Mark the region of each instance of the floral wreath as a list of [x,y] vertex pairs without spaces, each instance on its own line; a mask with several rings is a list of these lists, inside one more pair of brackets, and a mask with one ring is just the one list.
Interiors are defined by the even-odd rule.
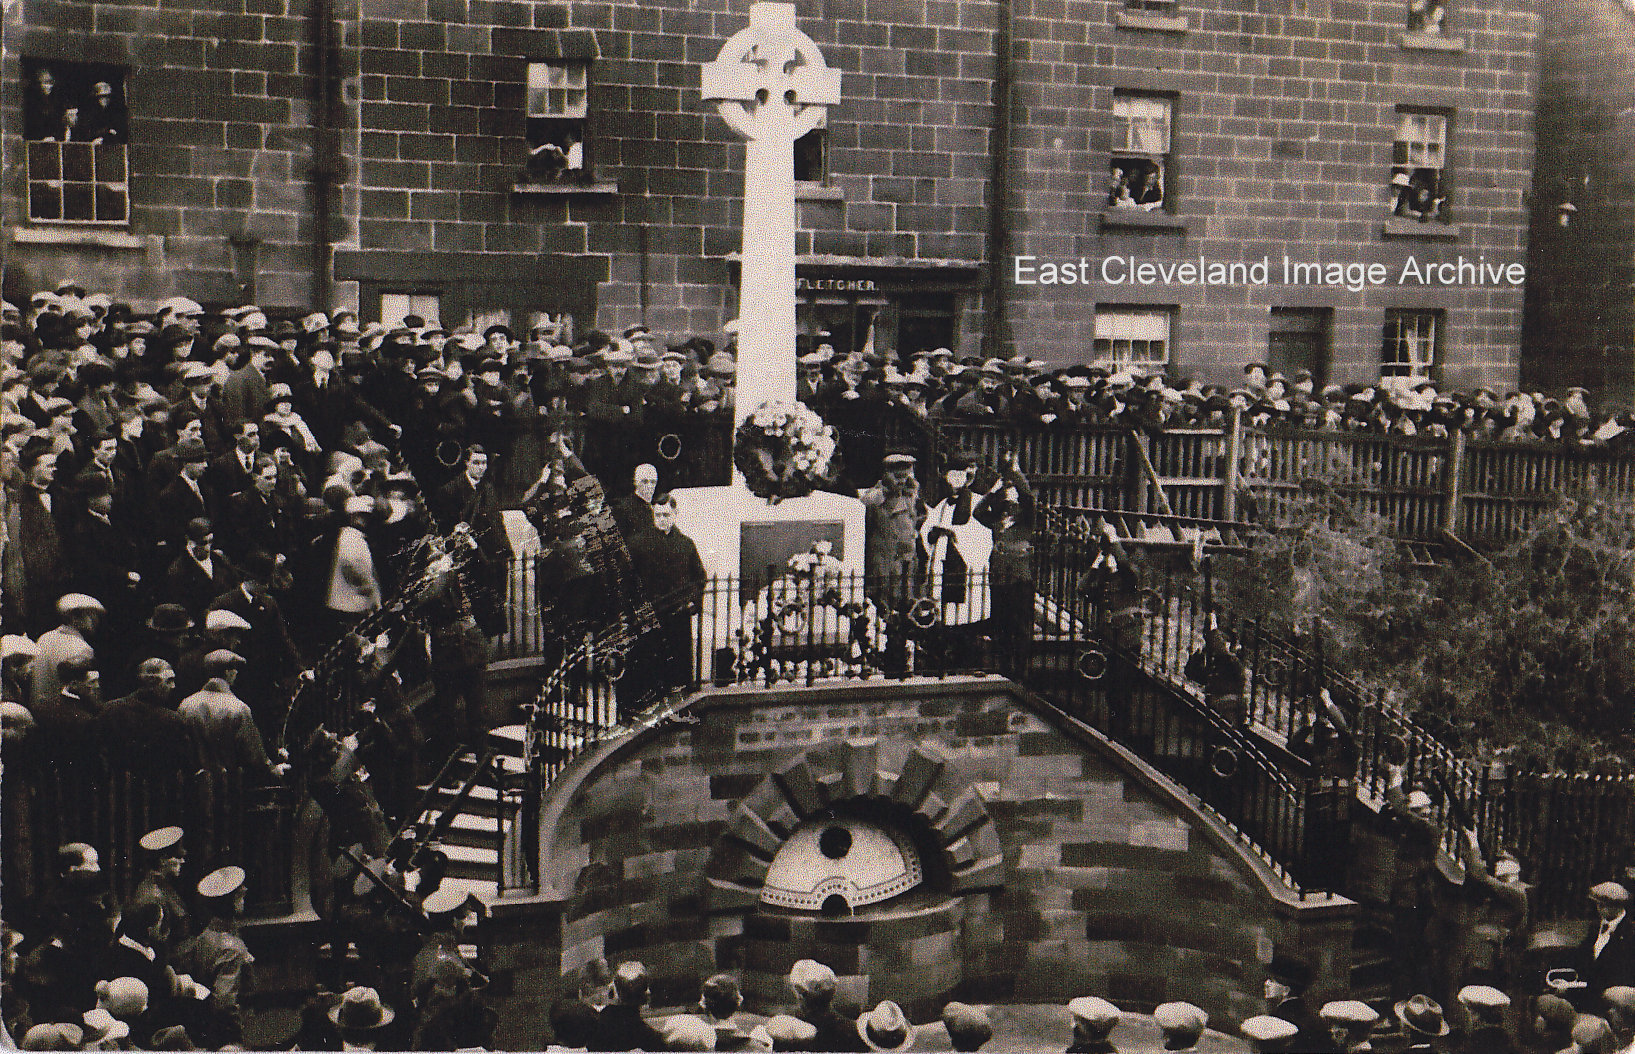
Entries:
[[772,503],[788,498],[802,497],[834,480],[838,467],[836,456],[837,442],[835,432],[817,413],[798,403],[768,402],[763,404],[739,425],[734,438],[734,462],[752,493]]

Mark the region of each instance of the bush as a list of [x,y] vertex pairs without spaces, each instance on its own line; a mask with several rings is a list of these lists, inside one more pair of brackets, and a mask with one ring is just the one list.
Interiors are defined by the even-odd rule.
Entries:
[[1400,705],[1453,748],[1477,757],[1502,757],[1521,767],[1584,771],[1625,771],[1635,742],[1635,509],[1623,498],[1592,493],[1562,496],[1512,545],[1486,559],[1468,558],[1427,570],[1405,562],[1378,520],[1358,512],[1346,498],[1319,484],[1291,506],[1286,525],[1245,557],[1223,562],[1216,577],[1224,609],[1296,633],[1321,625],[1326,660],[1355,679],[1392,692]]

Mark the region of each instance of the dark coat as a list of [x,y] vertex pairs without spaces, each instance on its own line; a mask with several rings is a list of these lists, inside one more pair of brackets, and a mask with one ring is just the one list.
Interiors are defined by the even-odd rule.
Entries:
[[191,519],[202,517],[217,523],[220,515],[220,506],[215,492],[207,481],[201,480],[197,494],[183,479],[177,477],[159,493],[152,512],[152,517],[160,539],[170,545],[172,553],[179,551],[184,539],[187,525]]
[[667,609],[697,603],[701,598],[707,576],[694,542],[677,528],[664,532],[650,528],[635,535],[628,543],[633,567],[646,597],[657,606],[662,600]]
[[857,1028],[856,1020],[848,1017],[830,1007],[796,1015],[817,1029],[817,1034],[809,1048],[812,1052],[850,1052],[865,1049]]
[[597,1026],[587,1049],[594,1051],[662,1051],[666,1048],[663,1036],[641,1016],[640,1007],[615,1003],[603,1008],[599,1013]]
[[1585,993],[1594,993],[1596,998],[1608,987],[1635,984],[1635,913],[1626,911],[1625,916],[1614,929],[1611,938],[1599,956],[1594,955],[1594,946],[1599,933],[1599,921],[1591,930],[1583,945],[1578,950],[1576,965],[1580,979],[1586,982]]
[[511,547],[503,522],[500,501],[487,473],[474,488],[465,474],[461,473],[438,490],[436,504],[439,517],[449,528],[461,522],[469,524],[480,551],[487,561],[507,561],[511,555]]
[[191,731],[174,710],[139,691],[106,703],[95,721],[96,734],[113,765],[154,773],[191,772],[197,765],[197,747],[193,744]]
[[184,606],[196,621],[201,621],[212,600],[235,588],[243,581],[222,552],[213,549],[209,573],[189,552],[184,551],[173,560],[166,572],[161,592],[166,601]]

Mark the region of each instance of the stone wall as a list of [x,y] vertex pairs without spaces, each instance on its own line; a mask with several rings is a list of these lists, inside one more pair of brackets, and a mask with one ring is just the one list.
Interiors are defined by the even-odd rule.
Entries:
[[[1410,288],[1398,284],[1404,259],[1523,261],[1539,16],[1524,0],[1453,6],[1447,33],[1434,39],[1403,37],[1403,4],[1354,0],[1207,0],[1162,18],[1134,17],[1114,0],[1017,0],[1010,5],[1012,90],[1005,243],[995,261],[988,240],[998,142],[1001,8],[994,0],[801,0],[800,23],[844,76],[842,102],[829,114],[827,179],[800,192],[797,248],[813,281],[861,281],[891,298],[932,291],[952,314],[957,350],[1022,351],[1064,363],[1090,357],[1098,303],[1175,307],[1170,359],[1179,373],[1230,381],[1245,358],[1265,356],[1273,306],[1331,308],[1334,380],[1374,379],[1388,307],[1443,310],[1442,375],[1452,385],[1514,382],[1522,298],[1517,288]],[[133,209],[129,226],[88,231],[17,222],[26,213],[20,165],[8,166],[4,187],[16,293],[72,272],[139,299],[180,291],[210,302],[253,296],[268,306],[305,307],[317,293],[314,268],[334,241],[335,295],[373,318],[383,293],[437,294],[445,323],[563,311],[610,330],[644,319],[659,333],[714,333],[734,314],[744,148],[698,95],[699,69],[747,19],[745,0],[333,0],[334,212],[326,232],[315,225],[316,0],[23,0],[8,10],[3,105],[7,157],[19,157],[20,59],[81,57],[129,69]],[[1382,287],[1191,286],[1017,286],[1011,257],[1102,260],[1260,259],[1384,264],[1390,280]],[[524,176],[528,62],[589,62],[588,182],[541,187]],[[1104,215],[1118,91],[1167,97],[1174,108],[1168,213]],[[1450,118],[1451,225],[1385,224],[1397,107],[1430,107]],[[998,309],[1009,324],[986,333]]]
[[[1331,308],[1332,380],[1370,382],[1378,376],[1386,308],[1443,310],[1442,377],[1450,386],[1509,385],[1516,374],[1523,296],[1521,288],[1424,288],[1400,281],[1406,260],[1526,262],[1526,193],[1532,161],[1531,115],[1537,87],[1534,50],[1540,21],[1534,5],[1518,0],[1450,7],[1447,33],[1435,39],[1404,37],[1406,4],[1344,0],[1225,0],[1179,4],[1173,18],[1134,17],[1109,0],[1020,0],[1017,5],[1016,194],[1008,205],[1015,231],[1010,252],[1056,261],[1088,259],[1094,273],[1087,287],[1012,287],[1011,325],[1018,346],[1072,360],[1092,346],[1097,304],[1173,306],[1172,363],[1206,380],[1233,380],[1242,362],[1266,358],[1272,307]],[[1114,96],[1124,91],[1170,99],[1174,121],[1166,215],[1106,209],[1109,159],[1115,147]],[[1449,117],[1450,226],[1387,222],[1398,106],[1434,109]],[[1100,262],[1110,255],[1167,263],[1180,260],[1271,261],[1269,282],[1214,287],[1116,284],[1101,280]],[[1383,264],[1387,282],[1362,289],[1282,284],[1282,255],[1296,262]]]
[[[1629,408],[1635,396],[1635,77],[1635,7],[1617,0],[1575,0],[1554,9],[1544,28],[1538,131],[1538,163],[1533,183],[1527,326],[1523,348],[1522,378],[1525,385],[1556,393],[1574,384],[1589,388],[1609,413]],[[1570,201],[1577,210],[1566,228],[1558,222],[1560,204]]]
[[[249,295],[267,304],[307,305],[313,297],[312,199],[314,60],[311,44],[313,0],[96,0],[30,0],[5,7],[5,50],[0,66],[0,152],[6,160],[0,194],[7,226],[7,298],[71,277],[123,299],[149,299],[181,293],[206,301],[240,302]],[[22,127],[23,59],[102,64],[123,70],[129,121],[130,225],[91,228],[20,224],[28,215]]]
[[[1348,901],[1296,901],[1164,780],[1097,734],[1038,709],[1003,682],[981,679],[924,685],[860,685],[766,693],[712,692],[693,708],[699,723],[649,732],[584,759],[555,785],[546,806],[542,850],[561,897],[561,969],[570,972],[592,958],[641,959],[655,976],[658,1004],[692,1001],[697,981],[717,968],[740,970],[750,999],[764,1007],[783,1001],[781,978],[796,959],[811,956],[835,966],[848,999],[860,1005],[895,997],[922,1019],[956,996],[991,1001],[1054,1001],[1095,993],[1137,1010],[1174,998],[1195,1001],[1223,1020],[1260,1013],[1261,966],[1276,952],[1309,960],[1318,972],[1317,995],[1345,986],[1350,933]],[[918,829],[926,857],[943,860],[942,884],[839,920],[775,911],[756,902],[768,862],[801,817],[857,806]]]

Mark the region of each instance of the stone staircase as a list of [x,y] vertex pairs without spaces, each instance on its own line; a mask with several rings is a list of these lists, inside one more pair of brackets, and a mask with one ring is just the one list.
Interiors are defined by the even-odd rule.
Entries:
[[432,825],[436,840],[450,860],[445,885],[469,890],[488,903],[497,898],[501,892],[502,863],[508,827],[515,818],[517,803],[503,799],[499,784],[507,778],[524,774],[524,725],[516,724],[491,729],[480,753],[468,749],[450,763],[435,786],[429,783],[421,788],[427,804],[416,826]]

